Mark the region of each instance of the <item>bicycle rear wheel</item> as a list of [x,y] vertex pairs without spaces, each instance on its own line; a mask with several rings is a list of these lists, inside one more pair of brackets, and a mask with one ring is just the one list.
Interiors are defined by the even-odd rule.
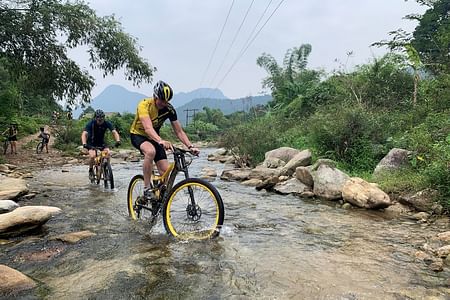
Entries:
[[114,181],[112,169],[111,165],[108,163],[107,162],[104,166],[103,172],[104,182],[104,187],[107,188],[109,184],[110,189],[114,189]]
[[36,148],[36,153],[38,154],[42,153],[42,152],[44,145],[42,142],[39,142]]
[[102,169],[99,165],[95,165],[94,168],[94,172],[95,176],[94,183],[96,183],[98,185],[100,182],[102,173]]
[[150,208],[146,202],[145,204],[144,197],[144,180],[143,175],[139,174],[134,176],[131,180],[129,184],[127,195],[127,204],[129,216],[134,220],[142,219],[144,220],[153,221],[154,217]]
[[171,189],[163,206],[163,215],[164,225],[167,232],[177,238],[185,240],[195,239],[196,240],[213,238],[218,236],[224,220],[224,209],[223,202],[219,193],[215,187],[208,182],[198,178],[189,178],[179,182]]

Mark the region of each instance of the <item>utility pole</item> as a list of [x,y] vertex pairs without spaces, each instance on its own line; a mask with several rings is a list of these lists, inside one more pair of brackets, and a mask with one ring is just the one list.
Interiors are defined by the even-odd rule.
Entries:
[[[186,109],[184,110],[186,113],[186,121],[185,125],[186,127],[189,123],[189,117],[190,117],[194,118],[197,110],[198,111],[200,110],[198,109]],[[188,113],[193,112],[193,114],[191,115]]]

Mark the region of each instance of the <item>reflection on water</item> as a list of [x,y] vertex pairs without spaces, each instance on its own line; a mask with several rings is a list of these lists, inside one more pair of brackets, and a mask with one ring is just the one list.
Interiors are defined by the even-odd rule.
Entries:
[[[425,227],[407,220],[386,218],[383,213],[355,209],[345,210],[335,207],[332,203],[271,194],[238,184],[217,180],[212,183],[220,190],[226,208],[225,225],[218,240],[203,242],[180,242],[167,237],[161,221],[153,227],[141,222],[133,222],[127,217],[126,192],[129,179],[140,170],[140,163],[116,164],[113,167],[117,190],[110,191],[88,183],[86,166],[69,167],[67,173],[57,169],[41,171],[33,185],[45,190],[35,198],[21,204],[48,205],[60,207],[64,212],[48,222],[44,228],[30,237],[13,239],[13,243],[0,246],[0,262],[17,269],[35,279],[41,285],[35,290],[26,292],[16,297],[27,299],[220,299],[407,299],[447,299],[449,291],[449,272],[433,273],[424,264],[414,261],[412,254],[433,234],[449,229],[446,222]],[[97,234],[74,245],[52,239],[55,235],[88,229]],[[198,176],[204,166],[214,167],[220,175],[224,165],[205,161],[208,150],[202,153],[202,157],[192,164],[191,176]]]

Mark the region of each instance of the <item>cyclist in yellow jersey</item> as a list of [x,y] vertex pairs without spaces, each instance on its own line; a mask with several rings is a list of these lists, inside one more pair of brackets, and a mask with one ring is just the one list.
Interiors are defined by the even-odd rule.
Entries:
[[153,162],[154,160],[160,174],[163,174],[167,169],[169,165],[165,150],[173,150],[172,145],[169,141],[164,140],[160,137],[159,132],[165,120],[169,119],[175,133],[179,140],[195,154],[199,155],[199,149],[192,144],[183,129],[177,117],[175,109],[169,102],[173,96],[173,90],[168,84],[162,81],[158,81],[154,87],[153,98],[146,98],[139,102],[136,115],[130,129],[130,136],[133,146],[139,150],[144,156],[143,170],[144,182],[144,196],[147,201],[153,198],[151,182],[151,176],[153,168]]

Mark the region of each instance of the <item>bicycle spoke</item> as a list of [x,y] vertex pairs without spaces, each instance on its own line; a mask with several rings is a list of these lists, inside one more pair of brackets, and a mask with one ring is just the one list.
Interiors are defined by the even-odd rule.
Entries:
[[220,214],[221,206],[215,194],[209,187],[198,182],[192,182],[179,187],[171,196],[165,214],[169,231],[180,239],[202,239],[215,235],[220,226],[223,221]]

